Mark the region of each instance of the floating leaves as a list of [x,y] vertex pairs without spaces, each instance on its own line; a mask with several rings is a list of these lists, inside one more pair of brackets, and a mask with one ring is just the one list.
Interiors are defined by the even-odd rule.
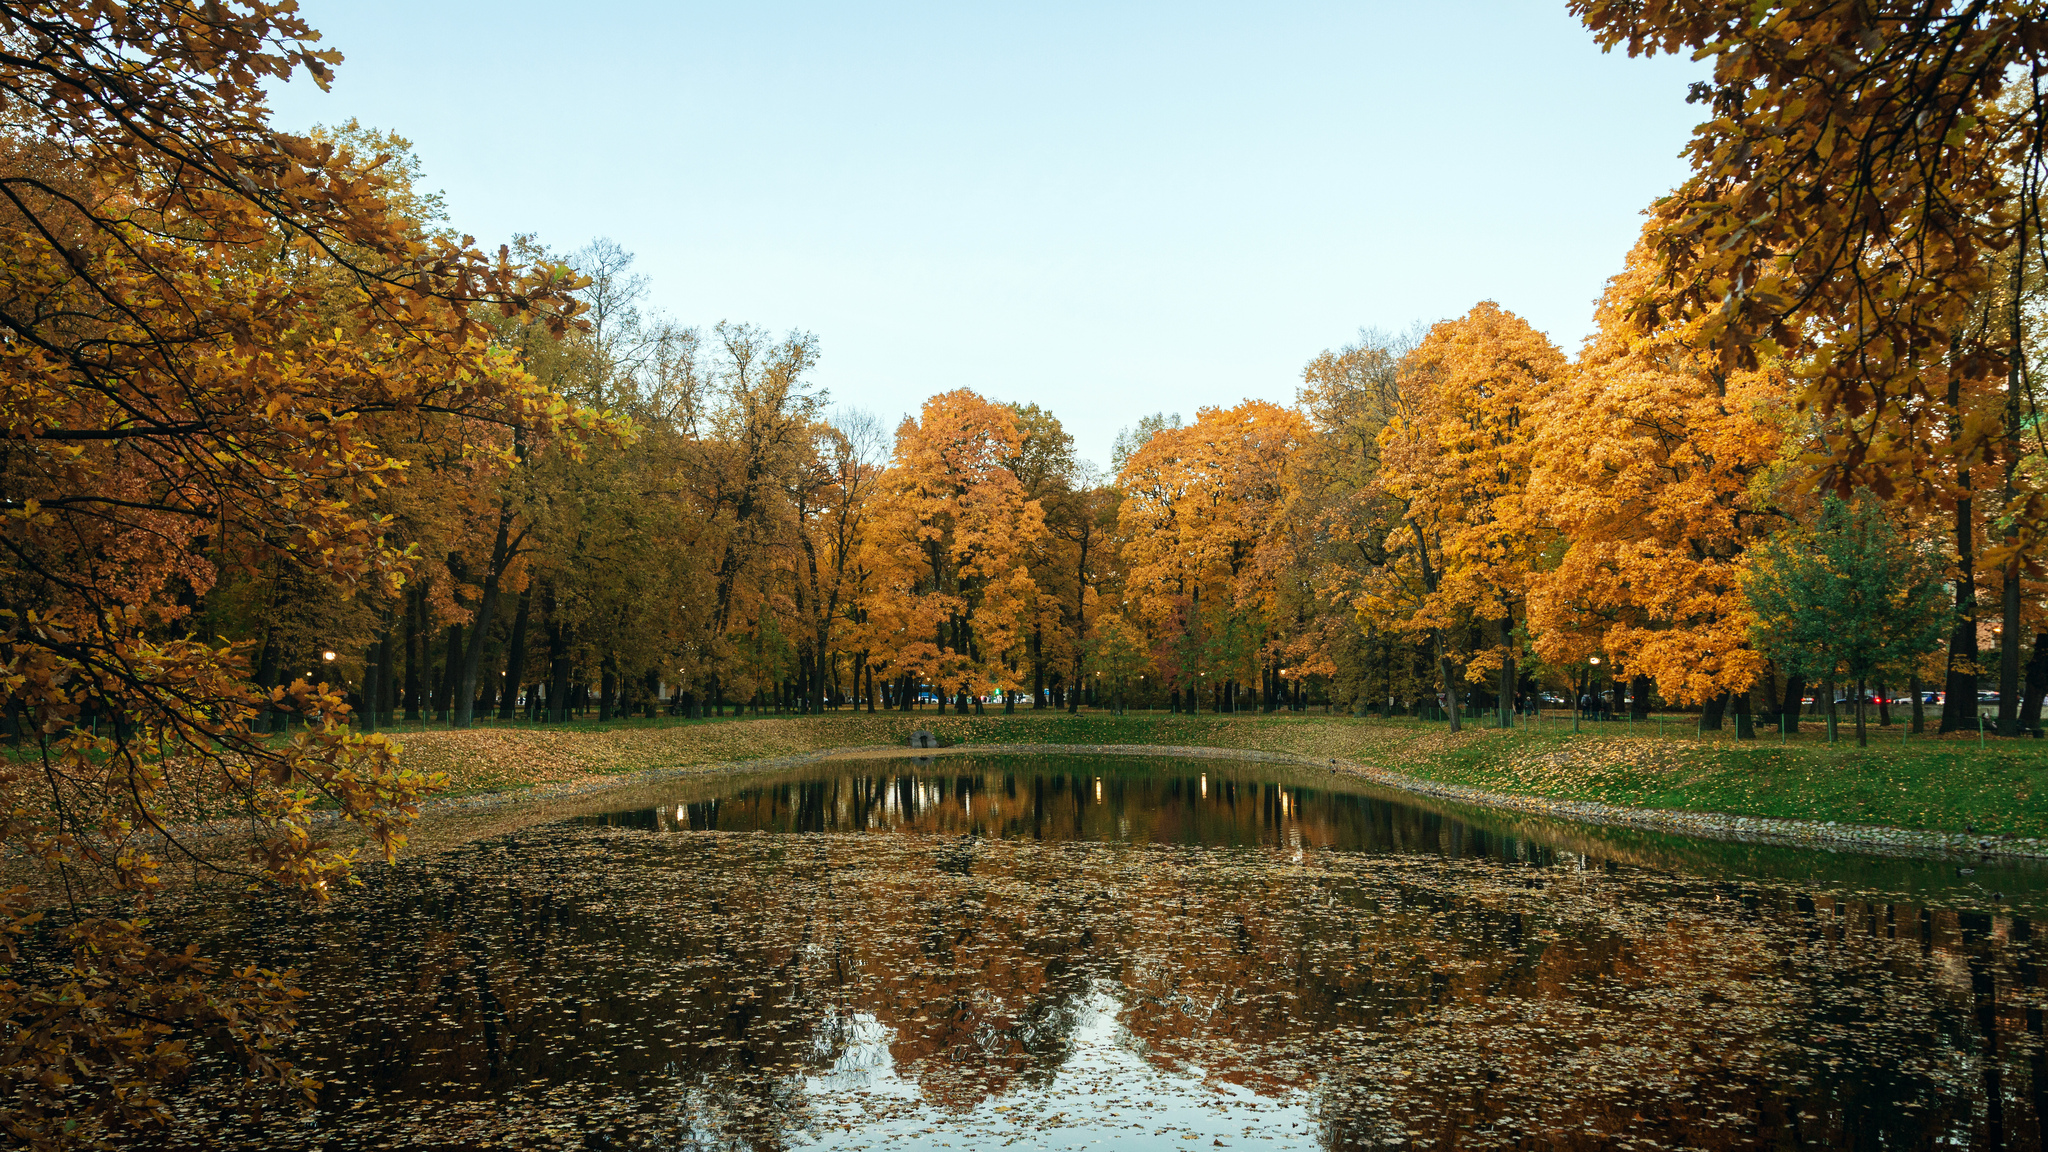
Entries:
[[1242,766],[958,760],[928,768],[897,761],[822,768],[807,780],[748,786],[606,821],[552,823],[370,873],[364,893],[324,914],[266,902],[182,912],[218,954],[299,968],[312,991],[304,1065],[329,1085],[314,1109],[233,1120],[225,1068],[199,1078],[178,1102],[187,1145],[329,1148],[518,1146],[724,1148],[1147,1145],[1428,1146],[1916,1145],[1973,1138],[1996,1092],[2006,1132],[2033,1131],[2032,1063],[2043,1050],[2037,946],[2029,920],[1908,904],[1874,891],[1693,876],[1496,833],[1382,799],[1335,794]]

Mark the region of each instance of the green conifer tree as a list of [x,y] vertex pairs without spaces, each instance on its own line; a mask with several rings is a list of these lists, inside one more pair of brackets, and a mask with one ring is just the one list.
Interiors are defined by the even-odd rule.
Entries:
[[1865,492],[1853,503],[1829,495],[1814,526],[1784,531],[1751,552],[1743,583],[1756,618],[1753,641],[1791,674],[1855,684],[1857,741],[1866,746],[1864,688],[1879,669],[1904,663],[1937,647],[1951,622],[1943,603],[1942,571],[1938,558],[1912,545],[1889,519],[1883,505]]

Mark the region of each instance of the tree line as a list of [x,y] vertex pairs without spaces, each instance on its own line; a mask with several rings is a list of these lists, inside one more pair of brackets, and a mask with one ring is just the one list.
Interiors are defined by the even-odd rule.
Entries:
[[[1947,500],[1842,466],[1831,444],[1852,422],[1802,401],[1795,363],[1778,354],[1730,369],[1692,321],[1642,322],[1659,273],[1647,239],[1601,300],[1597,330],[1575,359],[1495,303],[1406,335],[1370,334],[1308,362],[1292,406],[1259,401],[1149,418],[1119,436],[1109,474],[1083,463],[1053,412],[960,389],[930,398],[887,437],[869,415],[834,411],[809,381],[818,342],[732,323],[693,329],[648,316],[629,255],[610,242],[565,255],[588,325],[508,334],[517,362],[618,430],[567,449],[529,438],[497,472],[454,457],[408,460],[414,480],[386,495],[385,534],[413,563],[398,597],[329,588],[317,612],[280,614],[278,585],[227,592],[217,630],[312,666],[315,650],[338,653],[330,673],[353,686],[361,724],[618,716],[775,711],[1124,707],[1235,711],[1328,706],[1356,713],[1492,714],[1504,725],[1544,695],[1612,694],[1614,711],[1690,706],[1707,729],[1786,721],[1808,697],[1911,698],[1946,690],[1942,729],[1975,724],[1980,683],[1999,685],[2008,731],[2037,728],[2048,654],[2037,632],[2010,685],[1980,667],[1974,604],[2005,595],[1995,526],[2008,504]],[[2014,635],[2040,626],[2039,597],[2022,587]],[[1802,576],[1801,562],[1858,547],[1862,558]],[[1964,470],[1970,484],[1996,485],[1993,457]],[[1996,384],[1957,391],[2005,403]],[[2037,463],[2024,456],[2009,472],[2022,483]]]

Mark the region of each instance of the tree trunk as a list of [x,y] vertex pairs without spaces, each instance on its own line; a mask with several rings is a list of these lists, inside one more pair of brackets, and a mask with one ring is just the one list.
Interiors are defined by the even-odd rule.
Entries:
[[1444,695],[1448,710],[1449,730],[1454,733],[1461,731],[1461,726],[1459,698],[1454,668],[1445,644],[1441,629],[1432,629],[1440,675],[1445,688]]
[[[2018,499],[2017,473],[2022,453],[2022,399],[2026,392],[2024,316],[2028,298],[2023,285],[2028,261],[2028,217],[2022,214],[2017,238],[2011,297],[2007,303],[2012,354],[2007,357],[2008,376],[2003,441],[2004,507],[2013,509]],[[2022,562],[2018,547],[2019,528],[2018,517],[2010,517],[2005,530],[2005,543],[2012,551],[2004,570],[2002,579],[1998,721],[1999,735],[2010,738],[2021,734],[2021,660]],[[2034,190],[2030,181],[2025,190]]]
[[571,667],[569,661],[567,627],[558,621],[550,621],[547,626],[549,653],[549,678],[547,690],[547,709],[549,722],[558,724],[566,722],[570,717]]
[[1860,747],[1867,747],[1868,743],[1865,722],[1865,681],[1860,677],[1856,683],[1855,714],[1857,742]]
[[378,680],[379,686],[376,703],[372,708],[381,713],[380,723],[389,723],[394,717],[396,707],[397,679],[397,647],[393,633],[392,621],[387,613],[378,646]]
[[1510,615],[1499,622],[1500,637],[1504,652],[1503,663],[1499,674],[1496,707],[1499,728],[1512,728],[1514,724],[1514,703],[1517,674],[1517,664],[1514,652],[1513,622]]
[[1924,715],[1923,696],[1924,688],[1916,671],[1909,676],[1909,691],[1911,695],[1911,710],[1910,731],[1914,734],[1924,733]]
[[1732,699],[1736,724],[1736,736],[1738,740],[1753,740],[1756,736],[1751,710],[1751,698],[1748,690],[1734,693]]
[[1890,703],[1885,686],[1882,682],[1877,682],[1875,694],[1878,698],[1878,724],[1880,728],[1888,728],[1891,722],[1890,709]]
[[1724,718],[1730,698],[1730,693],[1722,693],[1710,699],[1703,708],[1702,717],[1700,726],[1702,731],[1722,731]]
[[822,715],[827,695],[827,680],[833,664],[829,648],[829,616],[826,621],[820,623],[816,631],[815,649],[813,659],[814,682],[812,686],[812,704],[814,713]]
[[[1967,466],[1959,465],[1957,480],[1963,495],[1957,499],[1955,529],[1957,568],[1954,578],[1956,617],[1949,644],[1942,717],[1939,732],[1946,733],[1974,725],[1978,687],[1978,657],[1976,588],[1974,580],[1973,501],[1969,494],[1971,482]],[[1960,413],[1959,383],[1951,381],[1948,396],[1950,413]],[[1951,434],[1959,434],[1959,417],[1951,419]]]
[[451,624],[447,628],[444,659],[439,687],[435,702],[435,722],[444,722],[449,719],[452,700],[457,685],[462,654],[461,642],[463,628],[458,624]]
[[1650,713],[1649,700],[1652,683],[1647,675],[1638,674],[1631,679],[1630,686],[1631,700],[1630,704],[1631,714],[1637,721],[1646,721]]
[[546,581],[541,589],[541,615],[547,635],[548,657],[546,699],[546,719],[552,723],[564,723],[569,719],[572,705],[571,695],[570,638],[567,625],[559,617],[556,589],[551,581]]
[[1788,676],[1780,716],[1780,726],[1796,732],[1806,690],[1806,679],[1799,675]]
[[508,500],[500,515],[479,603],[476,609],[468,645],[463,657],[452,723],[453,728],[471,727],[482,654],[494,617],[503,574],[515,556],[518,543],[510,534],[513,514]]
[[2001,736],[2018,737],[2021,726],[2021,682],[2020,637],[2022,603],[2021,588],[2022,568],[2016,553],[2004,571],[2000,641],[2000,663],[1998,717],[1998,731]]
[[522,683],[524,657],[526,653],[526,638],[533,595],[533,584],[530,579],[527,586],[521,593],[508,642],[503,695],[498,711],[499,719],[508,721],[514,718],[519,688]]
[[2040,732],[2040,717],[2044,694],[2048,694],[2048,633],[2036,633],[2030,658],[2026,667],[2025,688],[2020,719],[2022,731]]
[[405,720],[417,723],[422,717],[423,685],[421,673],[424,663],[429,662],[425,603],[426,585],[422,582],[414,587],[408,598],[405,634],[406,681],[404,690]]
[[598,721],[603,722],[613,719],[617,689],[616,666],[615,655],[607,653],[602,662],[600,673],[600,692],[598,712]]

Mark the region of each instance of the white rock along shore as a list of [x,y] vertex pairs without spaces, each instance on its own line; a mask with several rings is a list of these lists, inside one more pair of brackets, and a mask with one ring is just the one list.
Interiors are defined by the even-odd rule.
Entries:
[[1498,792],[1422,779],[1369,764],[1268,751],[1196,746],[1060,744],[972,744],[920,750],[894,745],[870,745],[836,748],[789,756],[713,763],[592,778],[540,788],[429,801],[426,812],[484,808],[569,797],[648,784],[668,779],[797,768],[832,759],[887,759],[963,755],[1102,755],[1235,760],[1324,769],[1385,788],[1472,807],[1507,811],[1596,825],[1630,827],[1708,839],[1850,850],[1887,855],[1987,858],[2048,859],[2048,840],[1843,823],[1742,816],[1711,812],[1644,808]]

